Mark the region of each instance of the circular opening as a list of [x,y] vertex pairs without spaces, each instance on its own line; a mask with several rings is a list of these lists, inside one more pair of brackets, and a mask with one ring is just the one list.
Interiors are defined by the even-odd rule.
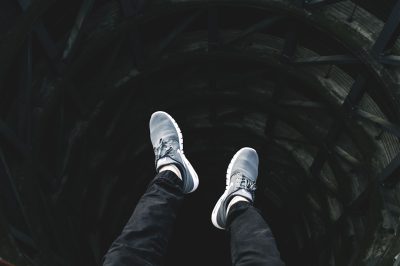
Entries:
[[[233,154],[241,147],[250,146],[258,151],[260,163],[255,205],[271,227],[286,265],[361,265],[382,260],[380,252],[388,247],[383,240],[393,237],[397,223],[392,211],[399,205],[395,189],[381,187],[377,177],[400,151],[395,122],[400,120],[395,98],[390,90],[396,71],[389,68],[376,69],[365,47],[372,47],[372,35],[378,35],[381,21],[359,6],[354,13],[354,4],[348,1],[325,6],[320,9],[307,9],[274,1],[228,2],[218,5],[205,5],[196,2],[176,3],[172,1],[163,4],[152,2],[130,6],[129,1],[98,1],[92,6],[75,3],[60,17],[54,15],[66,6],[52,6],[43,14],[35,14],[42,19],[16,60],[9,66],[6,79],[0,78],[10,89],[1,91],[5,101],[0,110],[7,123],[4,150],[0,150],[0,158],[12,179],[3,182],[17,187],[14,194],[4,186],[4,212],[13,228],[17,245],[30,260],[53,262],[61,260],[70,265],[97,265],[113,240],[118,236],[155,173],[153,152],[148,134],[148,121],[152,112],[162,110],[169,112],[183,129],[186,154],[200,175],[199,190],[187,196],[177,219],[166,260],[166,265],[181,265],[190,260],[191,265],[231,265],[228,234],[213,227],[210,220],[211,210],[224,189],[226,168]],[[80,7],[84,22],[70,31]]]

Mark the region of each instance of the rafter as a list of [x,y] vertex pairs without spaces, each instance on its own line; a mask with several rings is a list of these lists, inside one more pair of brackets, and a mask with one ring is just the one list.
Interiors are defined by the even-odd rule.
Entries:
[[319,102],[310,101],[304,100],[286,100],[284,101],[280,101],[278,104],[281,106],[291,107],[302,108],[312,108],[323,109],[327,109],[327,106]]
[[372,49],[371,53],[375,56],[379,57],[380,56],[384,53],[390,43],[393,43],[393,40],[397,38],[398,30],[400,23],[400,0],[398,0],[392,9],[392,11],[383,28],[380,34],[372,48]]
[[6,200],[9,207],[9,211],[10,211],[14,219],[19,222],[18,226],[25,227],[27,222],[25,208],[23,204],[15,180],[11,173],[4,154],[2,149],[0,147],[0,180],[1,184],[0,190],[2,197]]
[[203,12],[203,10],[199,10],[185,18],[182,22],[178,25],[162,40],[160,42],[159,46],[156,48],[154,54],[153,52],[153,57],[156,58],[161,55],[164,50],[183,32],[192,24],[194,20],[200,16]]
[[312,108],[323,109],[327,109],[327,106],[319,102],[310,101],[304,100],[287,100],[285,101],[280,101],[278,104],[282,106],[292,107],[305,108]]
[[359,103],[361,99],[364,94],[366,88],[366,84],[367,78],[363,74],[359,74],[356,78],[348,94],[343,103],[342,108],[344,111],[349,112],[354,110],[355,109],[355,105]]
[[338,65],[347,64],[356,64],[361,62],[355,57],[351,55],[330,55],[328,56],[315,56],[311,57],[299,58],[293,61],[293,64],[300,65],[326,65],[334,64]]
[[244,30],[239,34],[233,38],[225,41],[222,45],[230,45],[242,40],[252,34],[260,31],[265,30],[279,22],[285,19],[285,17],[281,16],[272,16],[274,17],[269,17],[260,21]]
[[360,109],[356,109],[355,112],[356,116],[360,118],[368,121],[377,125],[387,132],[388,132],[399,138],[400,138],[400,126],[394,124],[387,120],[370,113]]
[[[39,20],[33,28],[34,31],[40,43],[44,49],[45,53],[46,51],[46,56],[50,59],[52,64],[54,68],[55,66],[55,60],[58,55],[58,50],[56,45],[52,39],[51,38],[42,21],[43,20]],[[17,0],[22,10],[25,11],[27,10],[31,3],[31,1],[29,0]]]
[[[398,56],[390,56],[382,57],[382,56],[389,45],[393,44],[397,38],[399,33],[400,19],[400,0],[398,0],[394,6],[390,15],[382,30],[373,47],[371,53],[375,56],[379,58],[385,63],[393,65],[395,62],[397,66]],[[392,185],[399,181],[399,174],[395,175],[397,174],[400,168],[400,152],[380,174],[379,179],[384,184],[388,186]],[[386,123],[384,123],[385,128],[390,128],[392,132],[394,127],[390,126]],[[397,128],[395,128],[395,132],[397,133]]]
[[83,23],[88,15],[92,9],[95,0],[84,0],[81,6],[73,27],[70,33],[68,40],[67,40],[65,49],[62,56],[62,59],[65,60],[73,53],[75,45],[76,45]]
[[334,148],[334,152],[335,152],[337,156],[348,163],[353,166],[358,166],[361,164],[359,160],[347,152],[347,151],[336,145]]
[[390,187],[394,186],[400,179],[400,152],[386,167],[379,175],[379,179],[385,186]]
[[32,236],[27,235],[27,234],[11,225],[9,226],[11,234],[17,239],[21,242],[33,249],[36,249],[36,246],[34,240],[30,237]]
[[344,1],[345,0],[305,0],[305,7],[308,8],[318,8],[326,6],[332,4]]
[[383,56],[379,58],[380,63],[384,64],[385,65],[396,66],[400,66],[400,56],[396,55],[386,55],[388,56]]
[[332,149],[333,148],[333,144],[334,142],[338,137],[342,128],[342,125],[340,121],[335,121],[331,126],[326,137],[325,138],[325,144],[324,142],[325,147],[321,147],[314,158],[312,165],[310,167],[310,171],[314,176],[318,176],[319,175],[322,168],[327,159],[328,155],[328,151]]
[[[326,149],[321,149],[318,151],[310,168],[311,173],[315,175],[319,174],[328,156],[327,151],[331,149],[334,143],[340,135],[343,128],[343,121],[339,120],[335,120],[331,126],[325,139],[325,143]],[[345,113],[350,113],[355,109],[355,105],[360,101],[365,91],[366,79],[365,75],[359,74],[355,80],[350,90],[341,107],[342,111]]]
[[4,88],[3,84],[10,68],[16,60],[17,54],[18,56],[20,50],[23,46],[25,42],[29,32],[31,31],[32,27],[42,14],[49,8],[51,0],[44,0],[40,1],[35,1],[35,4],[28,8],[24,14],[17,19],[18,22],[12,26],[10,30],[10,34],[6,34],[0,43],[0,90]]

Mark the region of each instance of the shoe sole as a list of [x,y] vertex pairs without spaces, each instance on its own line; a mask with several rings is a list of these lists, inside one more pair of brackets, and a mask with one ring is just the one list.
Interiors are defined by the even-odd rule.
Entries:
[[219,229],[225,230],[224,229],[224,228],[220,226],[217,222],[217,219],[218,211],[222,203],[225,199],[227,197],[227,193],[229,189],[230,180],[232,168],[234,164],[239,156],[239,154],[245,149],[249,149],[246,147],[241,149],[237,152],[236,153],[231,160],[229,165],[228,166],[226,174],[226,186],[225,190],[223,194],[219,199],[216,204],[212,212],[211,220],[212,220],[213,225]]
[[182,158],[183,158],[183,162],[186,164],[187,168],[189,171],[193,181],[193,188],[187,193],[190,193],[196,190],[199,184],[199,181],[198,176],[196,172],[191,164],[186,157],[183,150],[183,136],[181,130],[178,125],[176,121],[167,113],[162,111],[157,112],[160,113],[162,113],[168,117],[172,122],[178,134],[179,140],[180,149]]

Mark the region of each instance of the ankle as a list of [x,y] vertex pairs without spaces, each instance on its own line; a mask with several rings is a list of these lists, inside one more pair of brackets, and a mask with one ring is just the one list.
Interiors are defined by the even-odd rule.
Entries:
[[167,171],[167,170],[171,171],[176,174],[177,177],[182,180],[182,175],[179,169],[176,165],[172,164],[167,164],[169,165],[162,166],[159,171],[160,172]]
[[228,215],[230,210],[233,205],[239,202],[250,202],[247,198],[240,196],[234,196],[230,201],[227,208],[226,214]]

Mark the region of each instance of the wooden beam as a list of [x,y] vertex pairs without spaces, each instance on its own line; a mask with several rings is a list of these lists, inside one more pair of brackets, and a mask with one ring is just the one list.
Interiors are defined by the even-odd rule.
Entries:
[[281,16],[272,16],[274,17],[269,17],[260,21],[257,23],[249,27],[241,32],[236,36],[231,39],[224,41],[223,46],[230,45],[234,44],[255,33],[260,31],[265,30],[279,22],[285,19],[285,17]]
[[95,0],[84,0],[81,6],[70,34],[68,40],[67,40],[65,49],[62,56],[62,59],[65,60],[69,57],[70,57],[74,50],[74,48],[78,40],[83,23],[88,15],[91,11]]
[[400,138],[400,126],[397,125],[385,119],[360,109],[356,109],[355,111],[355,115],[359,118],[368,121],[377,125],[381,128],[387,132],[388,132],[399,138]]
[[298,65],[330,65],[335,64],[333,65],[354,64],[360,64],[361,62],[355,57],[351,55],[330,55],[328,56],[315,56],[309,57],[299,58],[293,61],[293,64]]

